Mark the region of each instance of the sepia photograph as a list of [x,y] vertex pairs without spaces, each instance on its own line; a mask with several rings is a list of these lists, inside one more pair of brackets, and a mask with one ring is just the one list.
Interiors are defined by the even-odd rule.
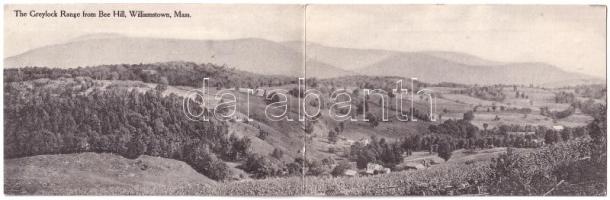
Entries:
[[360,4],[126,4],[4,4],[3,53],[3,196],[271,196],[275,197],[348,196],[353,197],[422,196],[573,196],[607,197],[607,5],[528,5]]

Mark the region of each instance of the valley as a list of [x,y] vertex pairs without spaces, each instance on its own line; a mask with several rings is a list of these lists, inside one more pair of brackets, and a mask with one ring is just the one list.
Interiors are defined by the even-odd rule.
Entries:
[[[49,127],[44,140],[31,135],[29,141],[21,139],[12,130],[23,122],[8,121],[5,140],[15,145],[5,146],[6,164],[11,171],[6,189],[11,194],[160,194],[259,195],[322,194],[332,195],[349,194],[396,194],[362,188],[348,182],[369,180],[378,185],[377,179],[386,176],[430,176],[454,168],[462,173],[472,165],[485,168],[471,176],[487,177],[491,160],[506,154],[508,149],[519,154],[528,154],[560,144],[571,144],[589,140],[587,125],[595,121],[590,109],[606,99],[589,100],[585,98],[567,103],[558,103],[557,92],[577,93],[574,88],[549,88],[514,85],[494,86],[503,100],[489,100],[479,96],[490,90],[477,86],[418,83],[408,89],[432,91],[435,112],[430,116],[429,98],[425,95],[406,96],[395,104],[396,95],[389,92],[378,95],[364,95],[363,88],[378,88],[390,92],[396,80],[407,80],[399,77],[351,76],[322,79],[307,79],[306,86],[318,90],[320,98],[301,99],[297,91],[298,85],[289,77],[280,78],[278,82],[269,82],[248,78],[234,79],[226,77],[248,77],[257,75],[214,66],[193,64],[185,62],[172,62],[140,65],[107,66],[70,70],[45,70],[38,68],[8,69],[4,75],[13,78],[6,86],[5,102],[14,102],[38,96],[47,100],[47,105],[55,102],[67,105],[84,103],[64,103],[70,99],[95,97],[136,103],[145,99],[157,99],[168,108],[145,107],[127,112],[138,112],[146,115],[142,123],[150,123],[150,133],[130,132],[131,137],[103,133],[111,140],[116,137],[119,147],[106,147],[94,134],[70,133],[74,136],[53,131],[52,123],[40,124]],[[185,77],[183,70],[214,74],[207,95],[201,97],[208,101],[202,112],[236,113],[222,120],[209,115],[211,122],[182,121],[195,129],[190,137],[204,145],[204,149],[189,146],[190,142],[173,139],[168,143],[156,139],[158,134],[173,138],[171,130],[178,130],[171,121],[185,117],[182,98],[190,100],[192,92],[200,89],[196,78],[190,83],[169,74]],[[285,114],[293,119],[299,119],[299,106],[311,111],[319,106],[320,114],[305,120],[277,121],[267,118],[268,107],[277,101],[269,91],[287,90]],[[330,94],[338,88],[343,88],[351,98],[349,110],[331,110]],[[396,120],[399,105],[409,108],[413,101],[417,122]],[[201,159],[180,150],[185,148],[212,156],[214,169],[199,165]],[[107,167],[100,164],[95,172],[88,169],[95,159],[86,164],[79,164],[83,156],[107,160],[117,160]],[[557,118],[543,112],[543,107],[553,112],[575,107],[575,111],[566,117]],[[453,193],[482,193],[469,186],[461,189],[452,186],[438,195]],[[327,114],[344,112],[355,120],[336,121]],[[388,175],[367,169],[372,162],[390,170]],[[45,105],[27,99],[22,106],[10,109],[28,109],[29,103],[45,109]],[[147,115],[156,116],[158,111],[171,118],[146,121]],[[235,103],[223,104],[234,100],[212,95],[221,91],[234,96]],[[33,121],[46,120],[45,115],[39,115],[40,110],[33,110]],[[222,145],[227,141],[230,146],[217,146],[206,141],[217,137]],[[59,180],[69,180],[73,176],[84,182],[60,184]],[[75,184],[86,188],[96,184],[97,190],[71,189]],[[383,109],[387,107],[389,121],[379,120]],[[450,183],[436,183],[442,185],[469,182],[469,179],[458,179]],[[13,148],[20,148],[31,154],[13,154]],[[399,194],[422,195],[416,192],[390,190]],[[196,130],[209,124],[224,128]],[[171,174],[148,170],[154,169],[173,170]],[[50,110],[45,111],[56,118],[63,115]],[[35,169],[44,165],[54,166],[43,171]],[[78,143],[73,144],[59,141],[69,141],[73,136]],[[34,148],[17,144],[35,144],[41,148]],[[79,125],[75,130],[87,130],[88,126]],[[100,120],[108,120],[104,113],[99,113]],[[5,114],[14,115],[15,111],[5,109]],[[247,93],[261,89],[261,95]],[[383,106],[381,98],[391,100]],[[303,181],[307,186],[304,191],[299,181]],[[273,189],[291,187],[288,191]],[[144,187],[160,188],[146,191]],[[410,115],[408,108],[402,114]],[[118,165],[127,167],[114,170]],[[350,170],[357,174],[347,175]],[[529,134],[523,138],[519,133]],[[250,187],[263,184],[260,188]],[[25,165],[31,168],[18,168]],[[118,69],[122,72],[113,74]]]

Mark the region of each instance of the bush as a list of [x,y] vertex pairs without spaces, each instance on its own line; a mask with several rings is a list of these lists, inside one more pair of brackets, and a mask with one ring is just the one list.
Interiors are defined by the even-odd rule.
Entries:
[[309,175],[318,176],[327,173],[327,169],[326,169],[325,165],[316,160],[312,160],[314,161],[309,162],[308,167],[308,173]]
[[226,164],[222,160],[218,159],[215,155],[211,153],[207,145],[196,145],[188,155],[188,163],[197,171],[204,174],[208,177],[215,180],[224,180],[231,176],[231,172]]
[[331,173],[335,177],[343,175],[347,169],[348,170],[351,169],[351,165],[346,161],[342,161],[336,166],[335,166]]
[[448,161],[450,158],[452,154],[452,150],[449,144],[450,143],[444,142],[440,144],[438,150],[438,156],[442,158],[446,161]]
[[469,111],[463,114],[463,120],[468,121],[472,121],[474,118],[474,113],[471,111]]
[[284,154],[282,150],[275,148],[271,155],[273,157],[279,160],[283,157],[283,153]]
[[330,130],[332,131],[329,131],[328,135],[328,139],[330,143],[335,144],[337,141],[337,132]]
[[375,115],[371,113],[367,113],[366,116],[366,118],[369,122],[372,127],[377,127],[379,124],[379,119]]
[[255,153],[251,153],[248,157],[246,161],[240,168],[249,173],[253,174],[253,178],[264,178],[276,176],[280,174],[282,170],[283,166],[280,166],[279,163],[274,162],[268,158],[264,156],[259,155]]

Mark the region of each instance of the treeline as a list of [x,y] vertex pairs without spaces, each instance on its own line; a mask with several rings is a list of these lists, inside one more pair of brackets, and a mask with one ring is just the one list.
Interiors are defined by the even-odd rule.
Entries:
[[380,164],[386,167],[393,168],[398,164],[403,161],[403,153],[408,151],[399,145],[401,144],[397,142],[393,143],[386,142],[385,138],[378,139],[374,136],[372,136],[367,144],[360,143],[358,142],[352,145],[350,148],[349,156],[351,160],[356,161],[356,166],[361,169],[366,168],[368,163],[375,163]]
[[[528,135],[524,136],[510,135],[505,132],[501,133],[502,129],[496,128],[489,130],[479,130],[479,128],[473,125],[467,120],[450,120],[445,120],[442,124],[436,125],[430,125],[429,130],[433,133],[439,134],[445,136],[449,136],[444,139],[450,145],[451,149],[472,149],[479,148],[479,149],[495,147],[509,147],[532,148],[538,147],[542,144],[536,135]],[[434,138],[427,143],[426,144],[425,137],[422,145],[422,138],[414,137],[405,139],[405,141],[411,141],[410,144],[420,148],[429,148],[425,145],[439,144],[439,139]]]
[[[571,107],[563,111],[551,111],[546,108],[541,108],[541,114],[546,116],[553,117],[556,119],[564,118],[572,114],[576,108],[580,109],[584,113],[589,115],[595,118],[599,118],[599,116],[594,116],[598,113],[597,111],[603,104],[595,102],[594,97],[589,97],[589,99],[583,101],[578,99],[574,93],[570,92],[566,92],[562,91],[563,92],[556,93],[554,98],[556,103],[567,103],[571,105]],[[576,88],[580,88],[581,91],[599,91],[603,90],[605,96],[605,89],[600,89],[590,88],[587,90],[585,86],[580,86]],[[600,96],[596,98],[601,98]]]
[[[47,90],[44,86],[29,88],[23,83],[7,83],[5,87],[4,102],[4,154],[5,158],[11,158],[45,154],[59,154],[85,152],[107,152],[119,154],[129,158],[136,158],[140,155],[157,156],[179,160],[186,162],[199,172],[215,180],[222,180],[231,177],[231,172],[223,161],[233,161],[246,159],[250,146],[250,139],[228,134],[227,126],[221,122],[212,120],[208,122],[195,122],[188,120],[182,111],[182,98],[172,95],[165,97],[161,96],[159,91],[151,90],[145,93],[124,89],[103,90],[94,89],[87,95],[77,95],[71,90],[60,92]],[[85,86],[82,90],[90,89]]]
[[583,85],[564,87],[560,89],[573,89],[575,94],[576,94],[581,97],[597,99],[600,99],[606,97],[607,93],[607,89],[605,84],[591,84],[587,85]]
[[[407,78],[386,76],[372,76],[355,75],[351,76],[345,76],[333,78],[321,79],[320,80],[314,79],[308,79],[308,81],[312,81],[316,83],[313,87],[318,87],[323,90],[334,91],[334,90],[347,88],[356,87],[360,89],[380,89],[390,93],[393,89],[397,89],[397,81],[402,80],[403,89],[407,89],[412,90],[411,84],[411,80]],[[420,88],[424,88],[429,85],[427,84],[416,80],[412,82],[416,92]]]
[[4,81],[9,82],[24,81],[45,78],[52,79],[81,77],[90,77],[97,80],[131,80],[152,83],[175,85],[197,87],[201,87],[204,77],[210,78],[209,83],[210,87],[224,88],[245,87],[252,88],[278,86],[288,84],[294,84],[299,80],[295,77],[257,74],[238,70],[224,66],[220,66],[212,64],[199,64],[191,62],[163,62],[165,63],[137,64],[103,65],[92,67],[83,67],[67,69],[56,68],[38,67],[13,68],[4,70]]
[[503,92],[503,88],[502,84],[497,86],[476,86],[469,88],[455,91],[455,93],[459,94],[463,94],[478,98],[485,100],[496,101],[503,101],[506,97],[504,93]]
[[576,96],[573,94],[575,93],[562,91],[561,92],[555,93],[555,98],[554,96],[555,103],[573,103],[577,101]]
[[562,119],[574,114],[575,110],[576,110],[575,106],[572,105],[567,108],[563,110],[559,111],[552,111],[547,107],[541,107],[540,110],[540,114],[543,116],[551,117],[553,119]]

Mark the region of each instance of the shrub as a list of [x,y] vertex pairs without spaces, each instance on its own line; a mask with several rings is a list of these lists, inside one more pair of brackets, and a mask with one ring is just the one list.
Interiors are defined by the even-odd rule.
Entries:
[[259,155],[255,153],[251,153],[248,157],[246,161],[240,168],[249,173],[253,174],[253,178],[263,178],[276,176],[280,174],[283,167],[277,163],[264,156]]
[[341,161],[338,165],[334,167],[331,173],[332,175],[336,177],[336,176],[340,176],[344,174],[346,170],[347,170],[351,169],[351,165],[346,161]]
[[273,157],[279,160],[282,158],[284,153],[283,152],[283,151],[277,148],[275,148],[271,155]]
[[440,144],[438,150],[438,156],[442,158],[446,161],[448,161],[450,158],[452,154],[452,150],[449,144],[450,143],[444,142]]

